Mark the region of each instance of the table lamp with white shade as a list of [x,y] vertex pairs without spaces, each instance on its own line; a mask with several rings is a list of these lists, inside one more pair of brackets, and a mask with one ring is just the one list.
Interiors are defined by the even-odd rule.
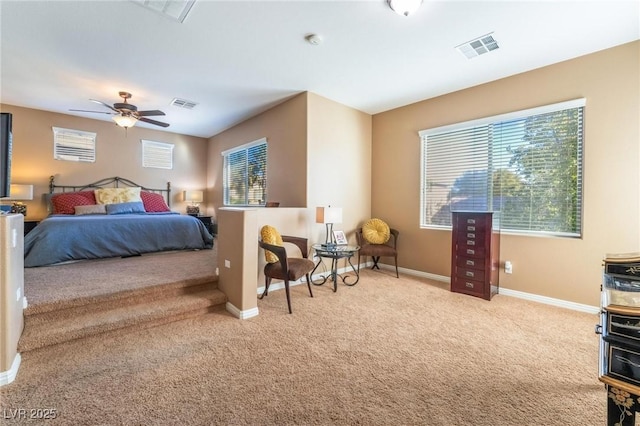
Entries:
[[184,200],[190,204],[186,207],[187,214],[196,216],[200,214],[199,205],[203,200],[204,192],[200,190],[186,190],[183,192]]
[[20,213],[26,216],[27,214],[27,206],[21,201],[28,201],[33,200],[33,185],[21,184],[10,184],[10,196],[2,198],[3,202],[5,200],[14,201],[10,209],[10,213]]
[[338,208],[329,206],[327,207],[316,207],[316,223],[324,223],[326,226],[326,239],[325,244],[333,244],[333,239],[332,232],[334,223],[342,223],[342,208]]

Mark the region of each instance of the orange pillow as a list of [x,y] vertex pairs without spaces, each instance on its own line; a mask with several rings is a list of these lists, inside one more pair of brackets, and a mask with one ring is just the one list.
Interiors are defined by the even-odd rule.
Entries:
[[368,221],[363,225],[362,230],[362,234],[364,239],[368,242],[372,244],[383,244],[387,242],[390,238],[390,229],[388,225],[383,221],[377,218],[373,218]]
[[[280,246],[284,245],[282,238],[278,231],[273,227],[269,225],[266,225],[261,228],[261,237],[262,241],[268,244]],[[268,250],[265,250],[265,259],[267,263],[275,263],[279,261],[278,257],[275,254]]]

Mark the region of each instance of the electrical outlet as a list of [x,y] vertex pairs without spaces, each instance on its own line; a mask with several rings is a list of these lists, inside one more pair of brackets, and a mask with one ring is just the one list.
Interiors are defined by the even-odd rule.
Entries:
[[231,264],[230,260],[226,260],[225,258],[224,264],[226,268],[231,268]]
[[509,261],[505,261],[505,265],[504,266],[506,275],[507,274],[512,274],[513,270],[513,266],[511,262]]

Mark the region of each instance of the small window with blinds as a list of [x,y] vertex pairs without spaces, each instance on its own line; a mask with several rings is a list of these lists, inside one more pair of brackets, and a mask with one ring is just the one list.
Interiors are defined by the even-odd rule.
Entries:
[[86,162],[95,162],[96,158],[96,133],[77,130],[53,127],[54,155],[54,159],[63,161]]
[[262,139],[222,152],[224,160],[223,179],[224,204],[231,206],[264,206],[266,202],[267,168],[267,138]]
[[174,145],[166,143],[146,140],[141,140],[142,146],[142,165],[144,168],[173,169],[173,153]]
[[580,238],[582,233],[583,123],[585,100],[580,99],[538,108],[432,129],[420,131],[422,154],[421,198],[421,226],[429,228],[449,228],[451,224],[451,211],[500,211],[501,231],[528,234],[547,234]]

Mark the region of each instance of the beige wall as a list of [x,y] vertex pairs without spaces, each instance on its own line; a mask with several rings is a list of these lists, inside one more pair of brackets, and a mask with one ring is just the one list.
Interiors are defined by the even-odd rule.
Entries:
[[246,311],[256,308],[257,304],[256,294],[257,290],[257,279],[256,266],[258,262],[257,232],[257,209],[223,209],[218,209],[218,234],[216,243],[218,247],[219,289],[225,293],[229,303],[239,310]]
[[[206,189],[206,157],[207,143],[206,139],[143,128],[138,126],[125,130],[111,122],[89,119],[8,105],[0,105],[1,111],[13,113],[13,138],[12,183],[34,184],[34,200],[27,203],[29,218],[44,218],[47,214],[46,207],[40,195],[48,192],[49,175],[55,175],[57,184],[79,184],[88,183],[107,177],[118,176],[130,179],[141,185],[156,188],[165,188],[168,180],[172,185],[171,206],[174,210],[184,212],[185,205],[182,199],[182,191],[186,189]],[[67,162],[53,159],[53,137],[52,126],[93,132],[97,133],[96,146],[96,163]],[[142,168],[141,163],[141,139],[175,144],[173,170]],[[209,200],[205,199],[204,208]]]
[[[275,227],[284,235],[304,236],[309,225],[307,208],[222,208],[218,210],[219,229],[218,242],[219,288],[227,295],[228,301],[245,315],[251,315],[250,311],[257,308],[257,288],[265,285],[263,271],[265,263],[264,251],[258,248],[259,231],[264,225],[269,224]],[[286,306],[283,292],[278,292],[274,297],[280,297],[283,301],[283,311]],[[293,257],[295,252],[291,252]]]
[[600,52],[378,114],[373,117],[372,188],[372,213],[387,220],[400,231],[399,248],[399,262],[401,267],[446,276],[450,274],[450,231],[420,229],[420,143],[418,131],[448,124],[579,98],[586,98],[585,123],[584,201],[583,239],[503,235],[501,241],[501,260],[511,260],[514,270],[512,275],[501,274],[500,287],[594,306],[598,306],[601,277],[601,261],[606,253],[615,253],[640,251],[640,158],[640,41]]
[[[209,194],[216,210],[223,206],[223,163],[222,152],[235,147],[266,137],[268,146],[267,153],[268,170],[267,183],[267,201],[279,201],[281,207],[305,207],[307,186],[306,179],[306,160],[307,146],[306,142],[307,124],[307,94],[303,93],[209,139],[207,159],[208,166],[207,177]],[[209,209],[208,213],[216,214]]]
[[[355,244],[355,229],[371,216],[371,115],[359,111],[309,92],[308,97],[307,180],[308,184],[307,203],[315,215],[315,206],[324,206],[343,207],[343,223],[334,225],[334,230],[344,230],[350,242]],[[315,224],[315,216],[310,220],[311,226],[309,237],[312,242],[323,242],[326,237],[326,230],[324,225]]]

